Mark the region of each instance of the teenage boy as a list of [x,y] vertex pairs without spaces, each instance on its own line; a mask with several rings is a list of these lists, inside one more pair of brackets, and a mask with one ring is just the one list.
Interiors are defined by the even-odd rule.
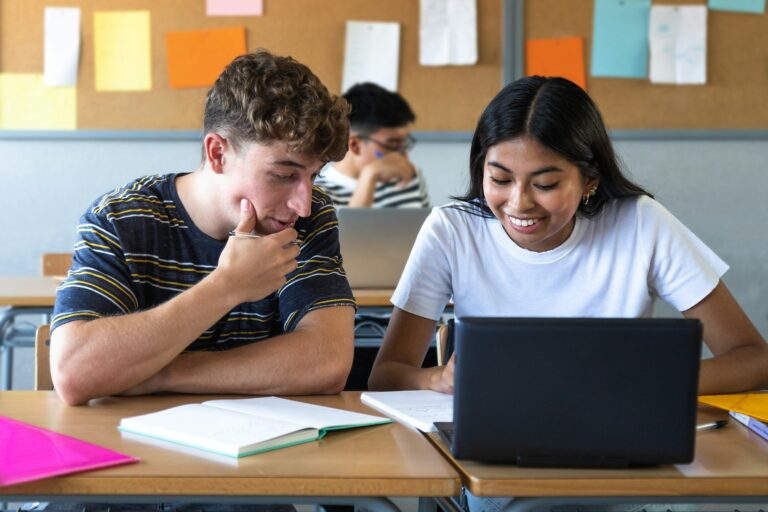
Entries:
[[55,389],[67,404],[81,404],[92,398],[115,394],[131,395],[161,392],[271,394],[289,395],[335,393],[342,390],[352,362],[354,301],[341,266],[335,213],[331,200],[312,184],[325,163],[342,158],[346,151],[348,104],[330,93],[307,67],[291,59],[262,51],[236,58],[222,73],[205,98],[203,156],[199,169],[186,173],[142,177],[96,200],[80,220],[72,270],[58,291],[52,324],[51,367]]
[[372,83],[361,83],[350,88],[343,96],[351,105],[348,151],[342,160],[326,167],[316,183],[327,191],[337,206],[364,207],[430,207],[430,202],[424,178],[409,159],[408,154],[415,142],[411,134],[411,126],[415,119],[415,115],[403,97]]

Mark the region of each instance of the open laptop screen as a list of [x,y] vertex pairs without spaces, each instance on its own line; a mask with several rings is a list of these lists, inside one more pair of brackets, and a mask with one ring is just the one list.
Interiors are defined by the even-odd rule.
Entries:
[[394,289],[404,268],[415,240],[422,224],[432,209],[427,208],[355,208],[343,207],[338,209],[339,237],[344,266],[350,285],[353,289],[368,288]]
[[697,390],[701,349],[702,327],[698,320],[673,319],[463,318],[456,321],[455,334],[456,355],[453,438],[452,451],[457,458],[538,466],[572,466],[620,467],[628,465],[691,462],[694,449]]

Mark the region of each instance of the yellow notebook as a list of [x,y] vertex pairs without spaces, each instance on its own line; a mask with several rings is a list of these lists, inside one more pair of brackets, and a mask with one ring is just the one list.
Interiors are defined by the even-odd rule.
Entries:
[[755,392],[757,393],[711,395],[699,396],[699,402],[719,408],[742,413],[762,421],[768,422],[768,393]]

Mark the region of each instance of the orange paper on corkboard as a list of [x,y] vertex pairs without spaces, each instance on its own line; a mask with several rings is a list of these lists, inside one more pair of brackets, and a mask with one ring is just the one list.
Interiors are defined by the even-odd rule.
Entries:
[[213,84],[220,73],[235,57],[246,53],[246,36],[244,27],[172,32],[166,33],[166,45],[168,68],[169,84],[171,88],[208,87]]
[[586,90],[585,66],[584,62],[583,37],[566,37],[564,38],[540,39],[529,39],[526,44],[526,76],[536,75],[551,76],[557,76],[569,79]]

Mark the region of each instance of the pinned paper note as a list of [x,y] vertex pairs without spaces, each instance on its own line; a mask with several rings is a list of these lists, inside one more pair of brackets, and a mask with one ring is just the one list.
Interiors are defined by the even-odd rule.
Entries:
[[766,1],[764,0],[708,0],[708,8],[715,10],[729,11],[760,14],[765,13]]
[[198,87],[206,87],[211,86],[222,71],[235,57],[246,53],[246,37],[245,28],[241,27],[177,32],[170,32],[166,34],[166,48],[167,52],[169,85],[173,88]]
[[76,87],[72,86],[58,87],[45,87],[42,74],[28,74],[0,73],[0,129],[15,130],[70,130],[76,128]]
[[397,91],[399,67],[399,55],[400,27],[399,23],[387,22],[376,22],[348,21],[346,27],[346,36],[343,75],[342,82],[342,91],[346,91],[354,84],[362,82],[373,82],[393,92]]
[[139,91],[151,89],[150,11],[103,11],[94,13],[95,86],[97,91]]
[[648,58],[648,31],[651,0],[596,0],[594,10],[592,57],[591,74],[595,76],[633,78],[644,78],[648,76],[647,62]]
[[686,6],[656,5],[651,8],[650,31],[650,80],[654,83],[681,84],[706,84],[706,52],[707,10],[705,6]]
[[586,90],[586,85],[583,44],[583,37],[566,37],[564,38],[540,39],[531,39],[526,42],[526,75],[556,76],[566,78]]
[[77,8],[46,7],[44,11],[44,85],[49,86],[73,86],[77,84],[77,77],[80,49],[80,30],[81,10]]
[[452,65],[469,65],[476,64],[478,59],[477,42],[477,15],[476,0],[420,0],[420,64],[427,66]]
[[263,13],[263,0],[206,0],[206,15],[211,16],[261,16]]

